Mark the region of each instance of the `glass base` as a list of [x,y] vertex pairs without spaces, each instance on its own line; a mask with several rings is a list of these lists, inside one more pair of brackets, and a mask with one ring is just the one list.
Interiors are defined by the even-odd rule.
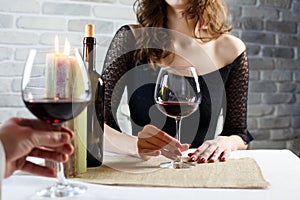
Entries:
[[186,162],[174,161],[173,162],[169,162],[161,163],[160,166],[162,168],[179,169],[183,169],[190,168],[195,166],[195,164],[190,163]]
[[71,197],[79,195],[84,193],[87,191],[87,187],[82,185],[73,184],[69,184],[69,183],[67,184],[57,184],[55,185],[41,190],[36,193],[37,196],[42,197],[54,198],[63,197]]

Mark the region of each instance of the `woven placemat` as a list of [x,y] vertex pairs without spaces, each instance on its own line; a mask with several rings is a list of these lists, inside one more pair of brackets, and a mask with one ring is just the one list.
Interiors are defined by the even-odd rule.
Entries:
[[104,161],[104,165],[96,168],[90,168],[86,173],[78,175],[75,179],[86,182],[99,184],[110,185],[137,186],[171,187],[190,188],[245,188],[260,189],[267,188],[269,184],[264,178],[260,168],[255,160],[251,158],[231,159],[225,162],[221,162],[198,164],[194,167],[187,169],[165,169],[159,167],[160,162],[170,161],[163,157],[153,158],[148,161],[143,161],[137,158],[125,156],[107,156]]

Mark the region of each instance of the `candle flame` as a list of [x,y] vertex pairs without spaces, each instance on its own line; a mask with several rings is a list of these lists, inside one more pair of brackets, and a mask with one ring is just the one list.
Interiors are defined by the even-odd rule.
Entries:
[[58,35],[56,35],[55,38],[55,50],[56,54],[59,54],[59,42]]
[[66,37],[64,49],[64,53],[65,55],[69,55],[70,53],[70,44],[67,38]]
[[[65,39],[64,51],[64,55],[67,55],[67,57],[70,53],[70,44],[68,40],[68,38]],[[59,40],[57,34],[55,37],[55,53],[57,54],[61,53],[59,51]]]

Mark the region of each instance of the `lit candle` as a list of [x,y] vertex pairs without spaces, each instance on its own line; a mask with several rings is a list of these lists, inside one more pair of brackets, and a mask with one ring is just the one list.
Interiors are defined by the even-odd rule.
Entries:
[[[46,90],[47,98],[55,99],[59,99],[61,98],[73,100],[79,97],[83,91],[85,92],[84,88],[83,80],[80,74],[80,66],[77,61],[76,57],[71,54],[71,49],[70,44],[66,38],[63,52],[59,52],[59,41],[56,35],[55,42],[55,52],[46,54]],[[74,152],[67,163],[65,163],[65,173],[67,177],[71,176],[71,177],[75,176],[79,173],[83,173],[86,172],[86,157],[87,119],[87,114],[86,109],[77,116],[77,117],[64,123],[64,125],[75,132],[76,136],[73,142],[74,148]]]
[[72,88],[73,83],[72,72],[71,67],[77,63],[72,60],[75,59],[69,56],[70,52],[70,44],[66,38],[64,49],[64,52],[62,53],[59,52],[59,41],[57,36],[56,35],[55,42],[55,53],[48,53],[46,57],[46,66],[47,84],[47,94],[48,98],[71,98],[71,94],[73,87]]

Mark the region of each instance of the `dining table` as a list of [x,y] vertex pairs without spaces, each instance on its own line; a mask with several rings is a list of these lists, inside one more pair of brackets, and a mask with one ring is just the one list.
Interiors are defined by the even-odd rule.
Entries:
[[[74,197],[62,198],[63,200],[68,199],[77,200],[75,199],[94,200],[176,200],[185,199],[190,200],[195,199],[199,200],[202,199],[219,200],[217,199],[227,200],[300,200],[300,161],[299,157],[288,149],[257,149],[255,150],[239,150],[231,153],[230,158],[236,159],[249,157],[254,159],[260,168],[263,176],[269,184],[268,188],[260,189],[214,188],[186,188],[166,187],[134,186],[108,185],[88,183],[76,180],[69,179],[68,181],[86,185],[88,189],[86,193]],[[35,196],[35,192],[54,183],[55,179],[26,174],[16,173],[2,182],[2,200],[9,200],[46,199]]]

